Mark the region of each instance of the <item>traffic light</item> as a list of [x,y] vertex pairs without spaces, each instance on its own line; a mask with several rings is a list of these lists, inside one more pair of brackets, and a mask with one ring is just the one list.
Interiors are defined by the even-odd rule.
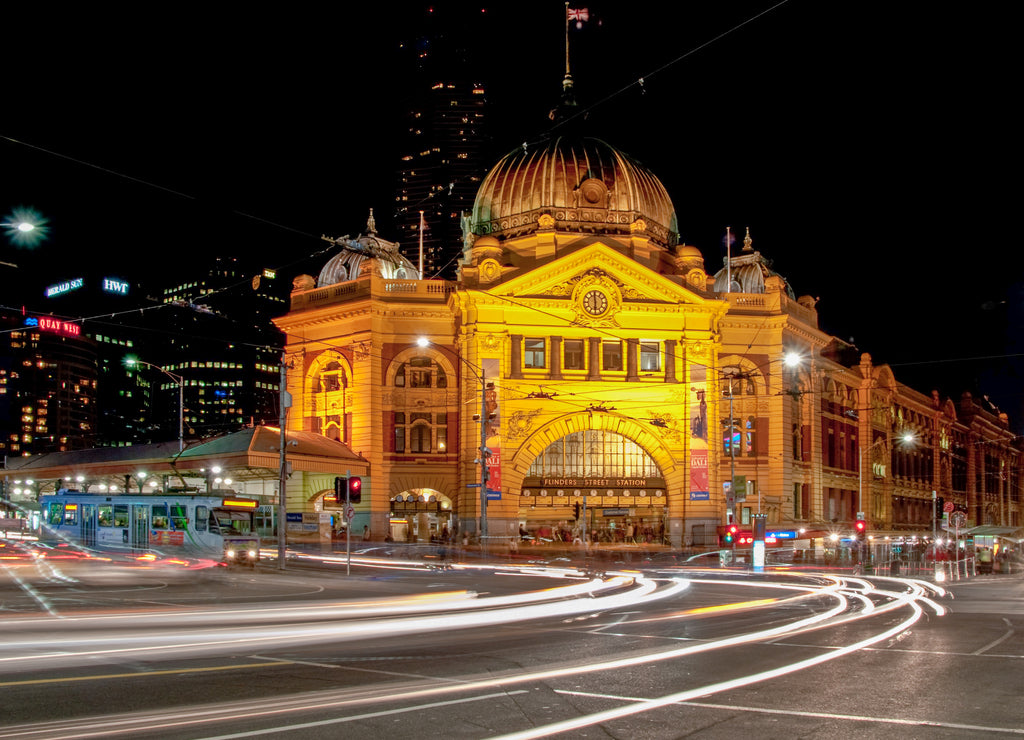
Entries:
[[348,480],[348,501],[352,504],[356,504],[361,502],[361,477],[350,477]]
[[578,521],[580,516],[580,503],[575,501],[574,506],[574,519]]
[[723,542],[727,545],[731,545],[735,543],[736,537],[739,528],[735,525],[729,525],[726,529],[723,538]]
[[337,502],[343,502],[347,488],[347,480],[342,477],[336,477],[334,481],[334,500]]
[[854,527],[854,539],[859,542],[863,541],[865,536],[866,528],[866,521],[862,520],[856,520]]
[[945,501],[944,497],[940,496],[936,498],[935,511],[935,518],[938,525],[941,525],[944,519],[945,514],[944,510],[945,506]]

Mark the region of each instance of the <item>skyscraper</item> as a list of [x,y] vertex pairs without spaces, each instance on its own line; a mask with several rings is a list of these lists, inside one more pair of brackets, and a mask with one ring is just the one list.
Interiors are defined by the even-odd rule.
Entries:
[[463,214],[471,210],[476,191],[486,168],[486,81],[480,78],[482,67],[475,62],[473,49],[465,42],[484,30],[487,14],[469,15],[464,20],[476,30],[455,35],[438,31],[436,13],[430,13],[420,35],[402,45],[410,75],[414,76],[413,92],[405,112],[395,200],[394,217],[402,253],[419,268],[422,248],[422,273],[428,277],[454,277],[461,254]]

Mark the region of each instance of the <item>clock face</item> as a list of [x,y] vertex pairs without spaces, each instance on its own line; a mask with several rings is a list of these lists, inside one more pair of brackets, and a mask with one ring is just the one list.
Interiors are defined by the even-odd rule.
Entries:
[[588,314],[596,316],[605,313],[608,307],[608,300],[606,295],[602,292],[598,290],[590,290],[584,295],[582,304],[584,309]]

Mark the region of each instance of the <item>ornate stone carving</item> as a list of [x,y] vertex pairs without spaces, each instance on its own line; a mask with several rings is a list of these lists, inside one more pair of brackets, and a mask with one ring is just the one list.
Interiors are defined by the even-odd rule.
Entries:
[[519,439],[527,437],[530,433],[534,425],[537,416],[541,413],[541,409],[533,409],[529,411],[518,410],[508,417],[505,427],[505,437],[509,439]]

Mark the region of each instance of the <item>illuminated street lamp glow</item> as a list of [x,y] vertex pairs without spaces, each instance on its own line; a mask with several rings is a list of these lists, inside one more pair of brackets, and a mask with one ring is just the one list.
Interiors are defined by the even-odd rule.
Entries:
[[9,241],[15,246],[32,248],[46,238],[48,232],[47,219],[43,218],[38,212],[31,208],[21,207],[15,209],[0,224],[6,230]]

